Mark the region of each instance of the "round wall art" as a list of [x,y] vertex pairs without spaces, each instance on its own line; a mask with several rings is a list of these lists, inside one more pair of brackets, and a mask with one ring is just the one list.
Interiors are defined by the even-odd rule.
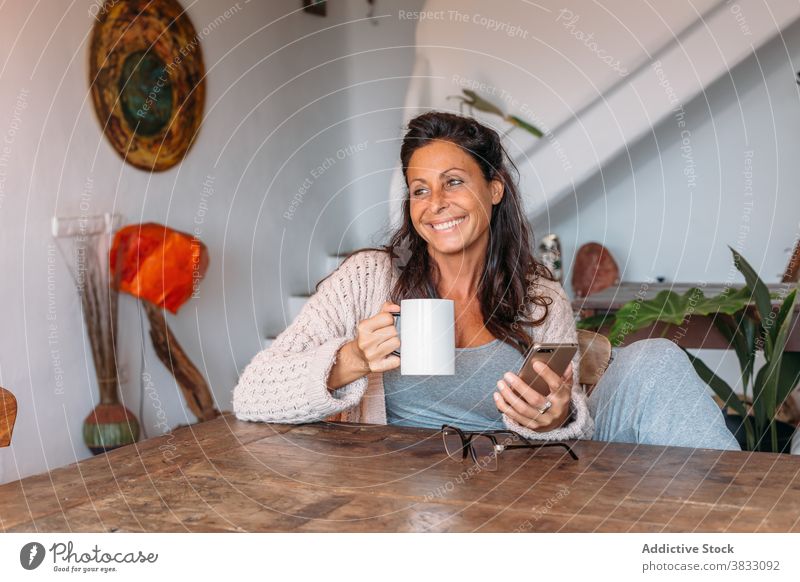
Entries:
[[90,85],[94,106],[105,134],[115,149],[128,163],[145,170],[163,171],[179,163],[194,142],[202,117],[205,97],[204,70],[200,40],[190,20],[177,0],[107,0],[97,12],[90,47]]

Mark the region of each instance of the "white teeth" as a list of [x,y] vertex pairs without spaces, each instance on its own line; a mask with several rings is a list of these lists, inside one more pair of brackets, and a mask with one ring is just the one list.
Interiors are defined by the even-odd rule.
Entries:
[[449,229],[460,223],[466,219],[463,217],[462,218],[449,221],[445,223],[431,225],[434,229],[438,231],[445,230]]

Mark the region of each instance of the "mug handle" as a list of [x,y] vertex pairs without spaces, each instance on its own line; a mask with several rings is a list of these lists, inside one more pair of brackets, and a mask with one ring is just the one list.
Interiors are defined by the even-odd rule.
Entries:
[[[394,320],[394,326],[398,328],[398,332],[399,332],[399,328],[398,324],[400,320],[400,314],[399,312],[397,313],[392,313],[391,315],[393,316]],[[395,350],[391,352],[391,355],[394,355],[399,357],[401,356],[400,351],[396,350]]]

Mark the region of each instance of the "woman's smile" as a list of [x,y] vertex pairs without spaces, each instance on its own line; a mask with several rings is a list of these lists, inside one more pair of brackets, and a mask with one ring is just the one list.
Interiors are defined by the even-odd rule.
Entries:
[[438,233],[447,233],[452,232],[460,225],[468,219],[468,216],[463,216],[461,217],[429,223],[428,226]]

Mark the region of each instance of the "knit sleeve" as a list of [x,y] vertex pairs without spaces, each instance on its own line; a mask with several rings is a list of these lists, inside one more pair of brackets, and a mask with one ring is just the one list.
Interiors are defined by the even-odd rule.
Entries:
[[[571,410],[571,420],[563,426],[546,432],[536,431],[522,426],[503,413],[503,420],[506,427],[528,439],[553,441],[575,439],[590,439],[594,432],[594,422],[590,415],[585,392],[579,381],[579,365],[580,353],[577,351],[572,361],[573,371],[573,383],[570,406]],[[571,305],[561,285],[557,282],[541,280],[535,289],[536,294],[548,296],[552,299],[546,319],[541,326],[533,328],[535,341],[553,343],[577,343],[577,333]],[[534,313],[534,318],[542,315]]]
[[385,276],[380,272],[381,260],[376,251],[352,256],[319,285],[317,292],[308,300],[294,321],[276,339],[269,347],[256,355],[244,370],[233,393],[233,407],[236,417],[242,420],[290,423],[314,422],[356,406],[367,389],[367,376],[360,378],[333,391],[328,390],[327,381],[339,349],[347,342],[354,338],[357,325],[380,294],[379,287]]

